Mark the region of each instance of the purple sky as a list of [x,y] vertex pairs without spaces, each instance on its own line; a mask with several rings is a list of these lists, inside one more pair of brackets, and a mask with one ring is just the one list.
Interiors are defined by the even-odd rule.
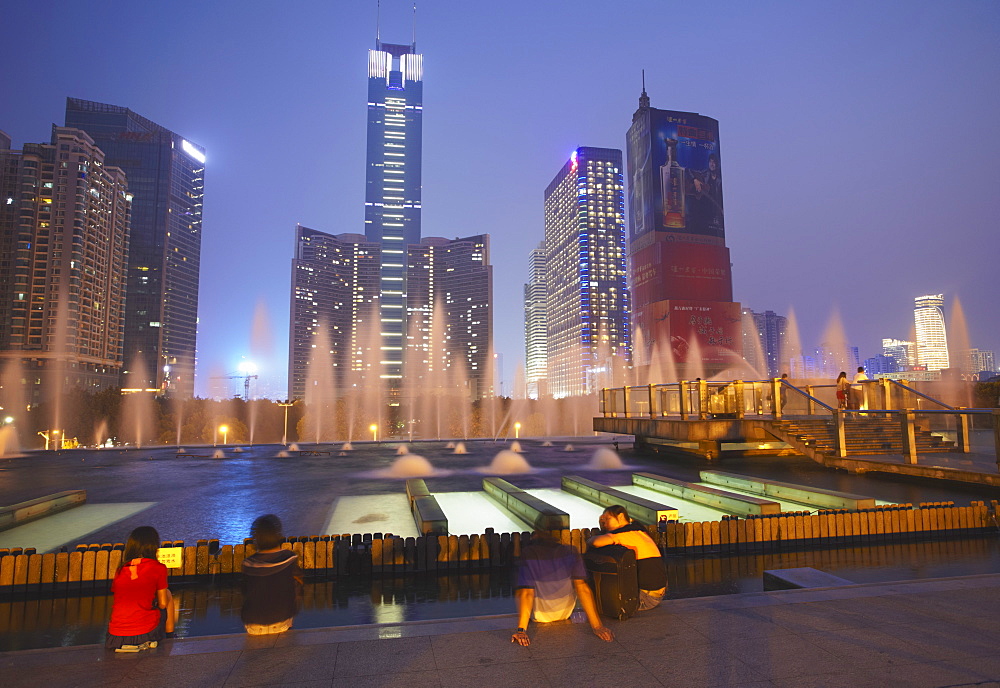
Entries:
[[[543,236],[542,192],[573,149],[580,145],[622,148],[640,90],[642,68],[653,107],[699,112],[720,120],[728,244],[733,258],[735,299],[756,310],[795,311],[806,347],[816,344],[835,311],[840,312],[849,342],[874,356],[883,337],[909,337],[914,295],[944,292],[950,305],[960,297],[973,347],[1000,349],[995,232],[1000,209],[1000,3],[987,1],[821,2],[521,1],[421,0],[416,42],[425,59],[423,234],[452,237],[489,232],[495,273],[495,341],[509,380],[523,356],[521,299],[528,252]],[[108,2],[96,3],[7,3],[0,46],[0,126],[19,144],[48,140],[50,123],[62,124],[66,95],[123,105],[208,148],[200,309],[198,393],[210,392],[209,376],[235,370],[243,355],[259,360],[262,393],[283,397],[286,371],[289,272],[295,223],[334,233],[362,231],[367,57],[375,33],[375,2]],[[411,2],[382,0],[382,39],[405,44],[410,39]]]

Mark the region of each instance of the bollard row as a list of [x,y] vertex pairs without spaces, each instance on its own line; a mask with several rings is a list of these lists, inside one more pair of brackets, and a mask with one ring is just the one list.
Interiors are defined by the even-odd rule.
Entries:
[[[893,505],[853,511],[793,512],[689,523],[663,522],[647,527],[661,549],[669,553],[739,553],[855,543],[923,539],[940,535],[971,535],[997,529],[998,501],[987,504],[973,501],[969,507],[957,507],[951,502]],[[297,552],[301,568],[310,576],[357,577],[422,573],[463,573],[510,568],[530,534],[489,532],[481,535],[434,535],[404,538],[385,533],[291,537],[282,546]],[[122,561],[122,543],[78,546],[75,551],[39,554],[33,549],[0,549],[0,592],[65,589],[106,589]],[[180,579],[240,573],[243,560],[256,551],[250,539],[240,544],[222,546],[218,540],[198,540],[194,546],[180,541],[164,541],[161,546],[182,548],[179,568],[168,569],[171,578]],[[553,531],[562,542],[584,553],[587,539],[598,532],[596,528]]]

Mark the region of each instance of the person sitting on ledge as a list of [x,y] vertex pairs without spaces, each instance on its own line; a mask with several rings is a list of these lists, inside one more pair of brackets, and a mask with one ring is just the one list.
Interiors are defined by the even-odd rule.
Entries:
[[303,583],[296,553],[291,550],[281,548],[284,538],[280,518],[272,513],[257,517],[250,528],[257,552],[244,560],[242,565],[244,602],[241,615],[247,633],[251,635],[267,635],[285,632],[292,627],[293,619],[298,609],[298,593]]
[[561,526],[543,514],[536,523],[533,535],[529,543],[523,546],[518,564],[515,596],[518,612],[518,627],[512,636],[511,641],[525,647],[530,644],[527,628],[533,612],[534,620],[541,623],[564,620],[571,616],[578,600],[595,635],[606,643],[614,640],[613,633],[603,625],[598,615],[593,593],[588,585],[586,572],[581,556],[574,547],[561,544],[554,538],[551,531]]
[[154,527],[142,526],[131,531],[125,547],[121,564],[112,583],[113,603],[105,647],[116,652],[134,653],[157,647],[159,641],[173,634],[177,615],[177,608],[167,584],[167,568],[155,559],[160,543],[160,536]]
[[642,526],[633,522],[624,506],[614,505],[606,508],[600,518],[599,523],[604,533],[593,537],[588,542],[588,546],[599,547],[616,544],[632,549],[636,554],[638,583],[640,600],[639,611],[655,608],[665,595],[667,584],[665,565],[658,547]]

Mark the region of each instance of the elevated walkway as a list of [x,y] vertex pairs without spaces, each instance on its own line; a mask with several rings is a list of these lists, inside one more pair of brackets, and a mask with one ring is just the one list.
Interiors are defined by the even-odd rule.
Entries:
[[[1000,486],[1000,409],[970,409],[949,404],[901,381],[879,379],[856,385],[851,394],[852,409],[837,408],[833,385],[793,384],[786,378],[760,381],[699,381],[611,388],[601,390],[601,416],[594,419],[594,431],[635,436],[637,447],[651,451],[695,455],[712,461],[727,455],[798,453],[824,465],[859,472],[880,471]],[[990,446],[971,447],[972,427],[988,427],[993,436]],[[979,454],[975,470],[942,463],[967,464],[952,457]]]

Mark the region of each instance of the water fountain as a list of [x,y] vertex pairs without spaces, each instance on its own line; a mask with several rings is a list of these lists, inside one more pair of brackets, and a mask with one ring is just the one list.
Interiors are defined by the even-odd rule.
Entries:
[[138,447],[142,447],[144,443],[151,443],[158,440],[153,431],[155,412],[154,391],[146,391],[148,376],[141,356],[137,354],[126,379],[126,385],[128,389],[134,390],[124,395],[122,401],[122,421],[119,430],[122,437],[125,441]]
[[288,451],[295,452],[299,452],[300,450],[299,446],[297,443],[293,443],[288,446]]
[[591,470],[620,470],[626,468],[617,452],[611,449],[604,447],[596,449],[591,459],[583,468]]
[[400,456],[406,455],[410,453],[408,446],[404,444],[399,446],[396,451],[396,454]]
[[379,474],[384,477],[401,478],[409,478],[428,477],[434,475],[436,471],[432,465],[425,457],[413,454],[405,454],[396,459],[389,468],[379,471]]
[[225,452],[221,449],[216,449],[212,454],[212,459],[223,459],[227,458]]
[[341,447],[341,451],[344,452],[353,450],[353,446],[352,446],[351,442],[345,442]]
[[510,447],[510,451],[514,452],[519,454],[523,452],[520,442],[515,440]]
[[565,452],[575,452],[576,450],[573,444],[569,443],[571,444],[566,444],[563,450]]
[[480,468],[479,472],[495,475],[510,475],[528,473],[533,470],[531,466],[525,458],[518,454],[510,450],[501,450],[494,458],[488,467]]
[[454,454],[461,454],[459,455],[467,454],[467,450],[466,446],[464,442],[459,442],[452,445]]

